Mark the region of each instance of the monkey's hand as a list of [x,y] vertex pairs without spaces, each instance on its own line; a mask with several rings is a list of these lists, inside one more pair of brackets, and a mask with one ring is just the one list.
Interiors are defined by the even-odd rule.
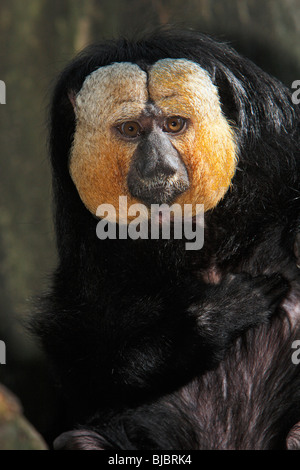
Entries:
[[225,277],[223,281],[219,285],[209,286],[201,300],[191,305],[188,310],[189,315],[197,316],[200,340],[205,354],[208,360],[207,367],[212,366],[223,358],[229,346],[233,343],[234,339],[247,330],[269,320],[270,316],[274,314],[289,290],[289,282],[279,275],[251,277],[249,274],[230,274]]

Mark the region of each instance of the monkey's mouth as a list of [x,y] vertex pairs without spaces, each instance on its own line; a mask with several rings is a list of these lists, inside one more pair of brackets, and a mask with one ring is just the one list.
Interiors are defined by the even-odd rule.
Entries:
[[178,196],[184,192],[189,188],[189,184],[188,180],[182,179],[177,179],[173,181],[164,180],[166,181],[157,179],[148,181],[144,180],[137,181],[136,179],[133,181],[128,179],[128,188],[132,196],[136,198],[149,207],[152,204],[169,204],[173,203]]

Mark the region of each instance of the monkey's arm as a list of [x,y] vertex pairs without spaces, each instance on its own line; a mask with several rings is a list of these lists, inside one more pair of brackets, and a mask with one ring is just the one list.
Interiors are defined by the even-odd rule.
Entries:
[[135,327],[119,344],[114,360],[115,366],[112,379],[116,386],[128,391],[137,390],[156,389],[160,391],[164,389],[166,385],[172,387],[191,377],[191,374],[199,373],[218,364],[222,359],[235,338],[248,329],[268,320],[288,290],[288,283],[279,276],[250,278],[247,274],[227,275],[220,285],[205,287],[205,292],[199,293],[199,286],[194,286],[194,293],[185,294],[190,300],[189,305],[186,309],[178,302],[177,308],[173,304],[171,309],[166,308],[160,313],[158,309],[153,309],[150,304],[135,314],[146,322]]
[[[267,320],[275,310],[288,288],[287,283],[278,276],[253,278],[243,275],[230,275],[219,285],[206,287],[204,292],[200,293],[201,287],[194,286],[189,292],[173,292],[173,300],[166,289],[152,298],[139,298],[128,306],[123,300],[107,306],[107,311],[100,313],[95,305],[95,311],[62,312],[58,322],[47,322],[48,331],[44,338],[44,343],[56,366],[67,394],[79,397],[83,400],[109,402],[117,396],[119,401],[130,402],[155,391],[159,393],[182,383],[193,375],[217,364],[222,358],[234,339],[242,332]],[[183,305],[181,298],[189,299],[189,305]]]

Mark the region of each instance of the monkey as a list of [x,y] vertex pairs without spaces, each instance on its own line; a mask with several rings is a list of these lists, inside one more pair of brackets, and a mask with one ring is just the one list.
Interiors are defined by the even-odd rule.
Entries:
[[[50,155],[52,171],[57,248],[59,261],[50,286],[32,323],[32,327],[48,356],[69,412],[70,426],[88,422],[94,416],[118,416],[172,393],[198,381],[222,362],[235,341],[248,330],[267,323],[290,295],[289,311],[295,309],[299,301],[298,291],[292,287],[298,274],[294,247],[299,215],[300,168],[299,151],[299,110],[292,102],[289,90],[227,45],[196,32],[161,31],[138,40],[118,39],[90,46],[76,57],[61,74],[54,90],[51,110]],[[204,244],[200,250],[185,250],[185,238],[155,239],[98,239],[96,235],[97,213],[99,205],[114,206],[118,229],[129,221],[118,208],[120,196],[126,196],[129,206],[142,203],[146,222],[152,205],[174,205],[174,215],[187,205],[191,208],[190,217],[194,224],[200,207],[204,207]]]

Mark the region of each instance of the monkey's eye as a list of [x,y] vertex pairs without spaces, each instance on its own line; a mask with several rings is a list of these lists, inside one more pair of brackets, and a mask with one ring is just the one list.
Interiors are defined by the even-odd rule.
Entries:
[[184,129],[186,122],[184,118],[178,117],[174,116],[176,117],[170,117],[166,119],[163,130],[166,132],[171,133],[177,133]]
[[126,137],[134,138],[140,135],[141,133],[141,127],[137,122],[133,121],[129,121],[122,123],[118,128],[121,133],[122,134]]

